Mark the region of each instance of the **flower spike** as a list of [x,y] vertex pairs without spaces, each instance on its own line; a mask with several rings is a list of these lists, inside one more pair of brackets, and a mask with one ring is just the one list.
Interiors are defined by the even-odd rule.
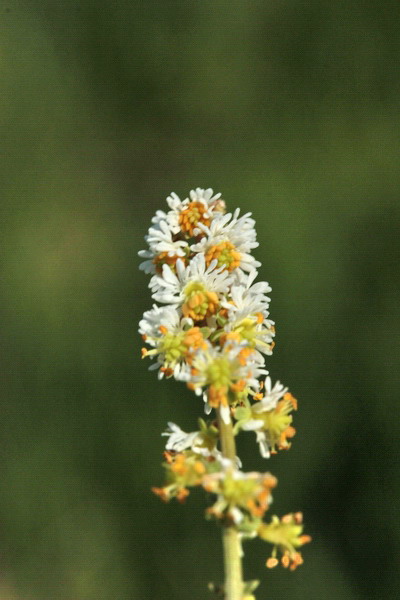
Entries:
[[205,515],[221,524],[225,561],[225,585],[209,587],[226,600],[255,600],[256,581],[244,582],[242,576],[242,542],[257,536],[272,545],[272,552],[265,565],[272,569],[279,564],[293,571],[304,562],[299,548],[312,539],[303,532],[302,514],[298,512],[266,520],[277,480],[271,473],[243,472],[241,462],[236,452],[235,437],[242,431],[254,431],[261,455],[267,459],[280,450],[288,450],[295,432],[292,413],[297,410],[297,401],[279,380],[273,385],[266,366],[266,358],[273,354],[275,325],[269,316],[271,286],[266,282],[256,281],[261,264],[251,253],[258,245],[254,219],[249,212],[241,215],[239,209],[227,214],[225,201],[211,189],[195,188],[182,200],[175,192],[168,196],[165,210],[157,210],[145,239],[148,247],[138,253],[142,260],[139,268],[151,277],[149,285],[155,305],[143,315],[138,329],[143,339],[142,357],[152,359],[150,370],[156,370],[159,378],[173,378],[202,398],[209,420],[199,419],[198,430],[187,433],[172,421],[162,435],[166,438],[163,467],[166,475],[165,486],[151,488],[165,503],[174,498],[184,503],[192,488],[203,489],[211,500]]

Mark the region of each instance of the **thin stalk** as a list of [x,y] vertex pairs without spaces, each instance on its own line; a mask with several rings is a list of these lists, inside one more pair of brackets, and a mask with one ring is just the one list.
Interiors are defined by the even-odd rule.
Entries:
[[[224,526],[222,536],[223,541],[224,561],[225,573],[224,600],[241,600],[243,595],[243,581],[241,551],[241,546],[238,532],[234,526]],[[218,420],[222,453],[225,458],[235,461],[236,456],[236,449],[232,423],[225,424],[218,410]]]

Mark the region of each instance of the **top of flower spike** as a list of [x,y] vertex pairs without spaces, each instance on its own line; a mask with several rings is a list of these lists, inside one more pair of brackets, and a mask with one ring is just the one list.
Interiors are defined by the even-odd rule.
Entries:
[[[282,436],[290,437],[290,416],[277,422],[268,415],[256,415],[262,397],[259,377],[268,373],[265,367],[265,356],[272,353],[275,331],[273,322],[269,318],[270,286],[265,282],[256,282],[258,263],[250,252],[259,245],[256,240],[255,222],[250,213],[240,215],[240,209],[228,214],[220,193],[215,195],[212,189],[195,188],[183,201],[173,192],[167,199],[167,211],[158,210],[146,237],[148,249],[138,253],[145,259],[140,268],[152,276],[149,284],[153,299],[163,305],[145,312],[140,323],[140,332],[148,347],[142,349],[143,356],[154,359],[151,369],[157,369],[160,377],[173,377],[187,383],[188,387],[204,397],[206,413],[219,408],[226,423],[237,410],[239,424],[246,430],[253,429],[256,433],[262,455],[266,457],[277,447],[284,447]],[[271,422],[280,434],[269,435],[267,423]],[[258,402],[252,406],[251,398]]]
[[225,203],[221,198],[221,194],[214,194],[212,189],[197,188],[189,193],[189,197],[182,201],[174,192],[166,199],[170,210],[166,212],[159,210],[154,217],[146,239],[148,249],[140,251],[139,255],[145,259],[139,267],[147,273],[161,273],[164,263],[174,269],[179,257],[186,265],[195,254],[203,253],[207,267],[216,259],[217,265],[231,271],[238,269],[247,272],[261,265],[250,254],[251,250],[257,246],[254,222],[249,213],[240,217],[238,208],[234,214],[225,214]]
[[[291,513],[279,519],[276,515],[267,523],[264,518],[272,500],[271,492],[278,482],[270,473],[242,472],[240,459],[236,454],[233,436],[242,431],[254,431],[261,455],[266,458],[280,450],[289,448],[295,430],[292,425],[292,412],[297,409],[297,401],[279,381],[273,385],[265,366],[265,356],[272,353],[275,332],[274,323],[269,319],[270,287],[267,282],[256,282],[258,263],[251,253],[257,246],[255,224],[250,212],[240,215],[240,209],[228,214],[220,193],[215,195],[212,189],[195,188],[183,201],[173,192],[167,199],[167,208],[156,212],[146,237],[147,249],[138,253],[144,260],[139,267],[152,276],[149,284],[153,300],[160,303],[144,313],[139,330],[147,347],[142,349],[142,356],[154,359],[151,369],[157,370],[159,378],[172,377],[187,384],[188,388],[203,398],[206,415],[216,411],[219,419],[199,420],[199,430],[187,433],[171,421],[163,435],[167,438],[163,463],[166,473],[166,486],[152,489],[163,500],[185,501],[191,487],[202,487],[216,498],[206,515],[217,519],[224,525],[234,526],[242,539],[258,536],[273,545],[273,550],[265,565],[270,568],[278,564],[278,553],[282,565],[293,570],[303,562],[298,548],[312,539],[303,533],[302,513]],[[223,431],[228,432],[234,445],[228,453]],[[255,598],[246,592],[244,598]],[[226,427],[233,419],[234,427]],[[254,589],[253,585],[246,589],[249,593]]]

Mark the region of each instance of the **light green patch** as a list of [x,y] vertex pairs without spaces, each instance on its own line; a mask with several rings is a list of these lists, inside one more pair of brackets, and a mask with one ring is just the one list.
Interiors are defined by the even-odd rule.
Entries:
[[281,435],[291,424],[293,419],[291,415],[285,413],[284,411],[280,413],[275,410],[260,413],[252,412],[252,419],[263,421],[264,424],[262,428],[263,430],[268,432],[271,444],[274,445],[278,443]]
[[226,358],[218,358],[208,367],[207,372],[207,382],[212,385],[216,388],[220,388],[227,387],[231,384],[231,365],[230,361]]
[[166,363],[171,364],[175,364],[184,356],[187,349],[183,342],[184,338],[184,332],[175,335],[171,333],[167,333],[160,341],[158,347],[159,352],[164,354]]
[[186,298],[186,301],[188,301],[192,295],[193,295],[200,292],[204,294],[205,294],[206,290],[205,286],[202,283],[194,281],[193,282],[189,282],[184,289],[183,292]]

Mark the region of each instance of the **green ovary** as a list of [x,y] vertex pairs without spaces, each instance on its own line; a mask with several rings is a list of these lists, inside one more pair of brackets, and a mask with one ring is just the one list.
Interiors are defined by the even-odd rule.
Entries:
[[207,379],[208,383],[216,388],[220,388],[227,387],[231,384],[231,365],[229,361],[225,358],[218,358],[208,367],[207,372]]
[[259,536],[266,541],[274,545],[278,545],[284,548],[287,548],[291,550],[302,545],[301,541],[299,538],[302,533],[303,527],[304,526],[292,523],[282,523],[278,520],[275,520],[271,523],[262,525],[259,530]]
[[240,335],[242,339],[247,341],[251,347],[255,347],[257,340],[256,322],[252,319],[248,318],[240,322],[238,326],[234,330]]
[[165,358],[165,362],[169,364],[173,364],[179,361],[185,353],[187,349],[183,342],[184,338],[184,333],[182,333],[175,335],[171,333],[167,333],[159,344],[158,348],[159,352],[164,354]]
[[265,329],[257,329],[258,323],[252,318],[247,318],[242,321],[235,327],[234,331],[239,334],[242,340],[246,340],[251,348],[260,347],[269,347],[269,344],[262,339],[262,335],[269,331]]
[[225,249],[220,255],[217,260],[218,260],[218,267],[223,266],[230,267],[230,266],[234,261],[235,260],[232,254],[230,249]]
[[186,299],[188,299],[194,294],[200,292],[204,293],[206,292],[206,288],[205,287],[202,283],[194,281],[195,282],[191,282],[185,287],[184,292]]
[[245,504],[248,499],[253,497],[256,491],[259,486],[259,482],[252,480],[235,480],[231,478],[227,478],[223,484],[223,494],[226,500],[231,504],[237,504],[241,505]]
[[252,412],[252,418],[258,420],[262,420],[264,423],[263,430],[268,431],[271,437],[271,441],[277,442],[282,432],[286,430],[290,426],[292,422],[292,416],[284,413],[280,413],[275,410],[270,411],[262,413]]

